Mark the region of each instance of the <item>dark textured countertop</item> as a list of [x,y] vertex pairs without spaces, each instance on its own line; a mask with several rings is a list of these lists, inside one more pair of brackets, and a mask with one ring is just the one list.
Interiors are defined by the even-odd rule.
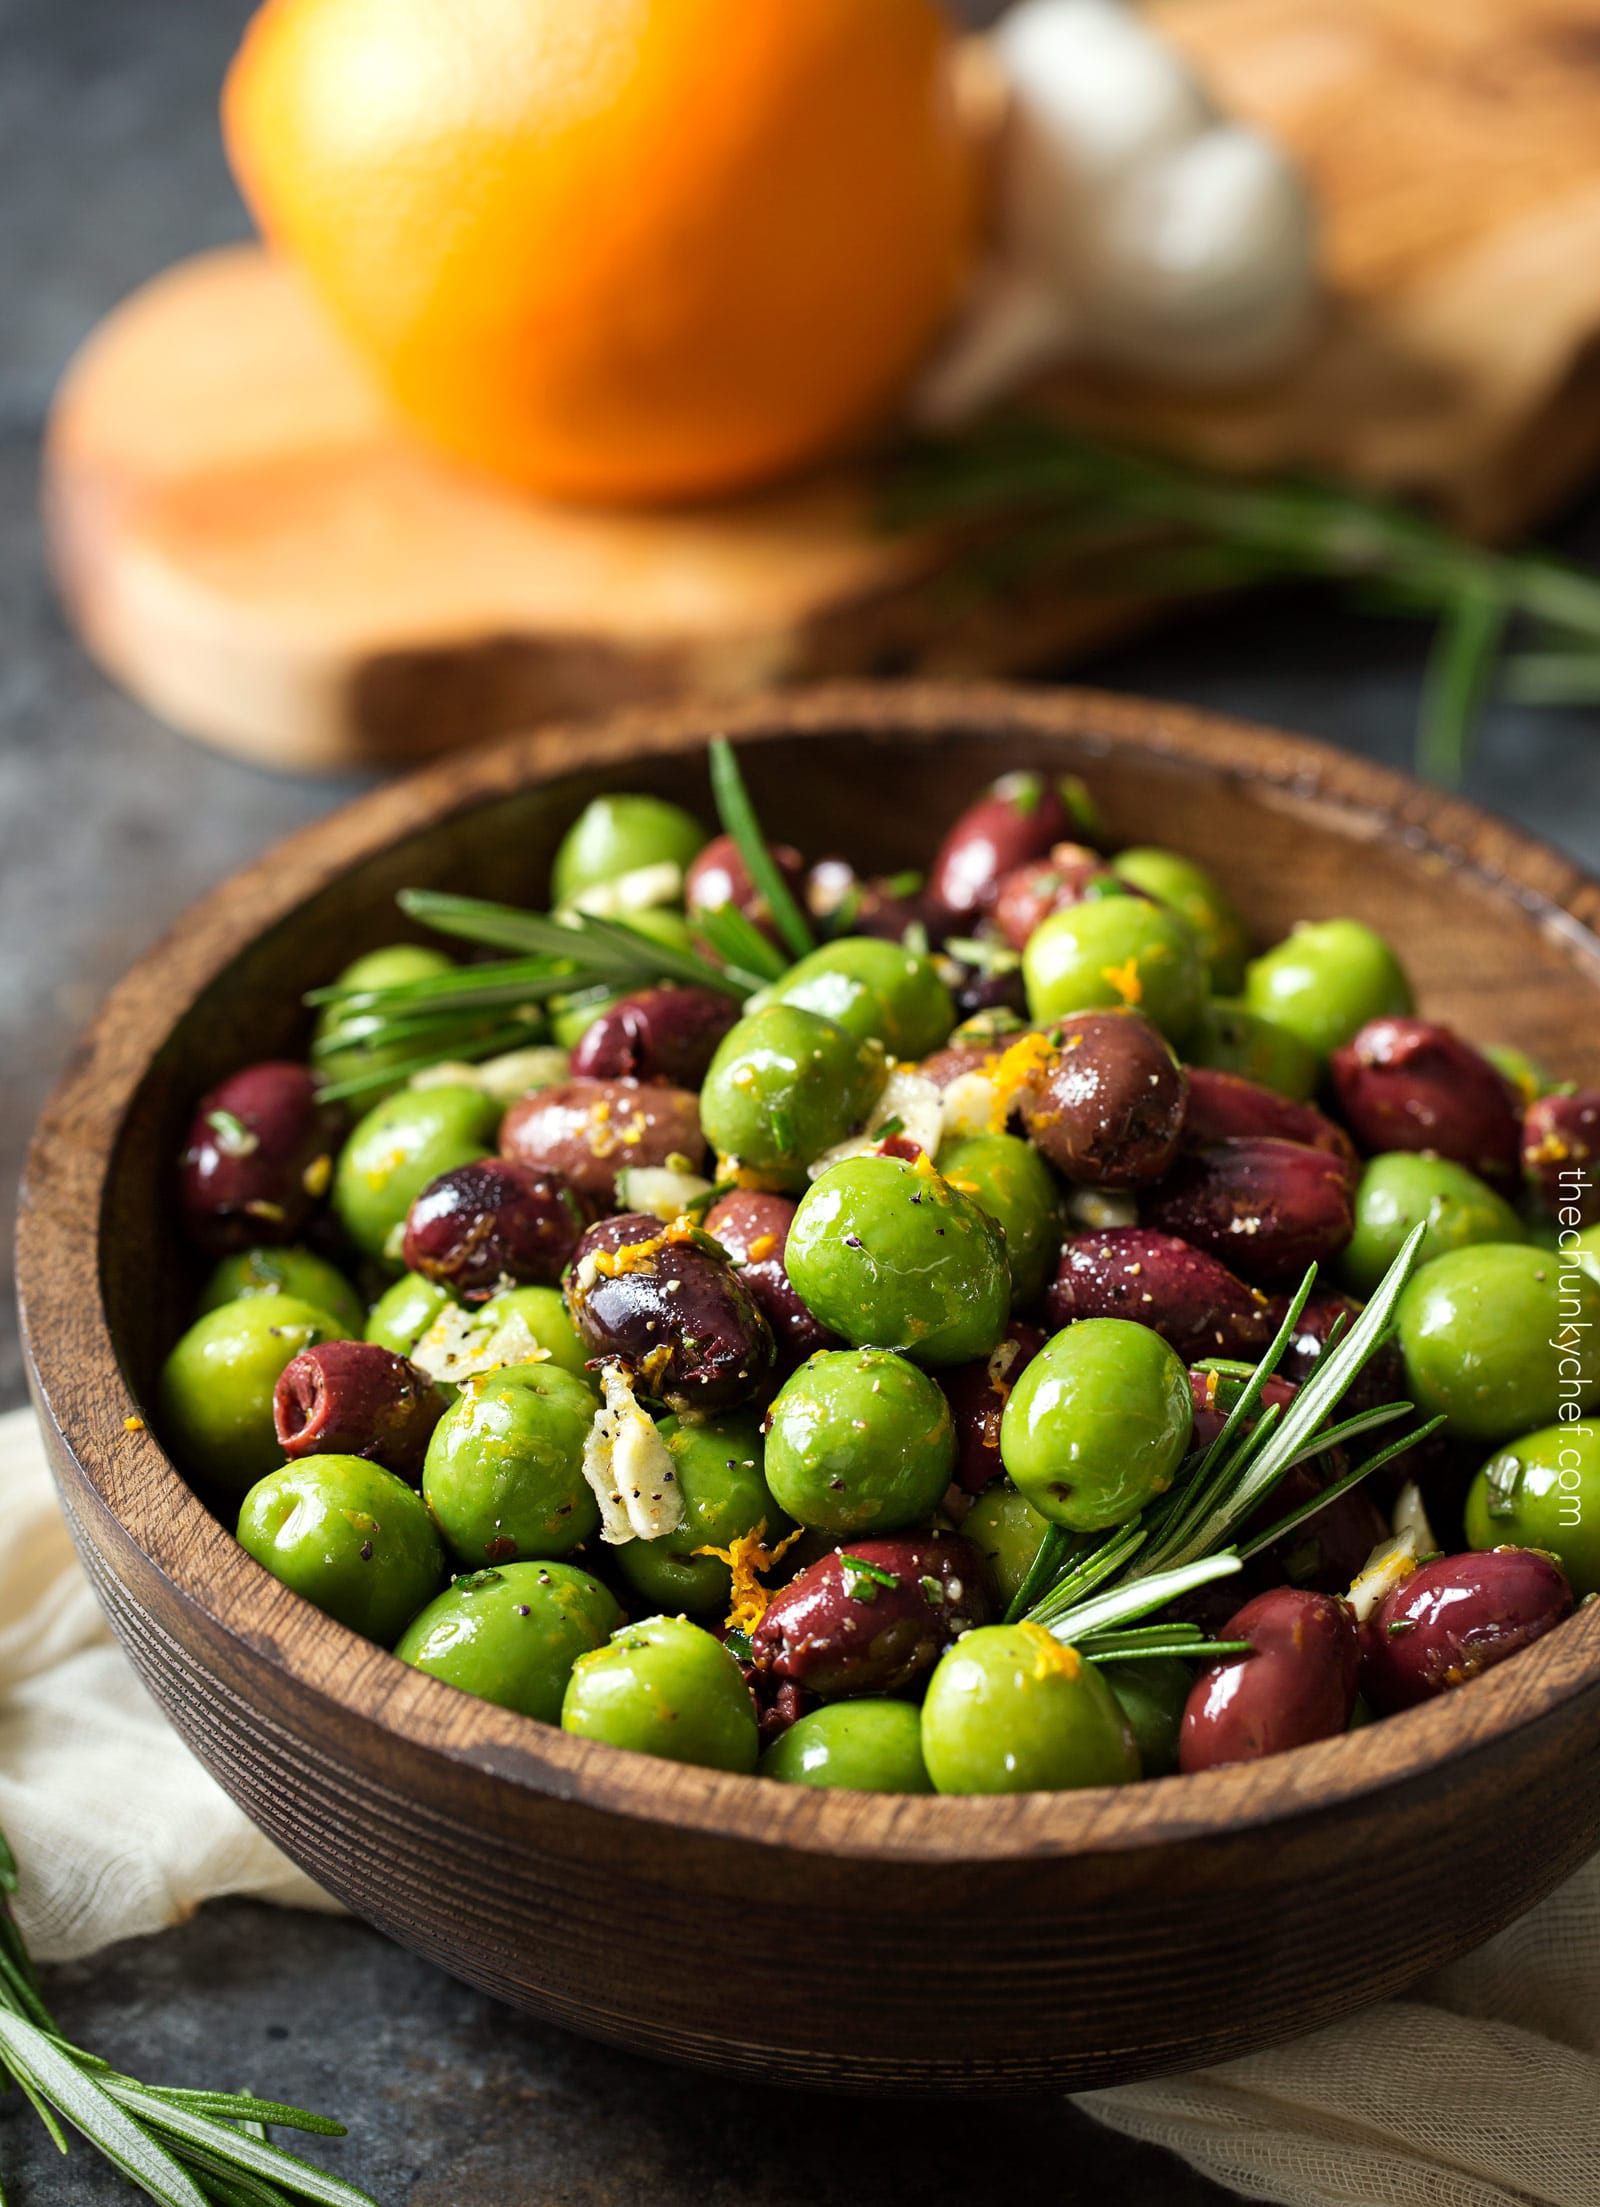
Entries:
[[[255,852],[359,786],[268,777],[190,745],[113,692],[65,631],[43,573],[34,511],[37,435],[53,376],[101,312],[170,259],[243,230],[216,141],[214,94],[247,0],[0,0],[0,731],[0,1182],[8,1202],[29,1123],[71,1041],[117,974],[195,896]],[[948,2110],[765,2095],[632,2059],[512,2015],[360,1928],[237,1904],[212,1907],[183,1929],[50,1974],[68,2030],[154,2080],[244,2085],[339,2114],[354,2135],[326,2156],[390,2207],[567,2207],[840,2207],[873,2201],[1123,2200],[1131,2207],[1195,2207],[1224,2197],[1167,2158],[1107,2135],[1057,2099]],[[1301,728],[1405,764],[1424,651],[1414,628],[1353,617],[1298,595],[1210,613],[1093,663],[1087,677]],[[1593,863],[1600,863],[1600,765],[1581,717],[1494,711],[1468,791]],[[132,2196],[81,2152],[62,2164],[14,2095],[0,2102],[0,2174],[20,2207],[89,2207]],[[21,1373],[8,1299],[0,1332],[0,1405],[21,1400]],[[1560,532],[1569,549],[1600,549],[1600,508]]]

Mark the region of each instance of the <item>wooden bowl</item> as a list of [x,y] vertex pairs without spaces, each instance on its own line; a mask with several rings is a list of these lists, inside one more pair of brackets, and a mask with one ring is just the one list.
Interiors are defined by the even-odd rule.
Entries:
[[1482,1939],[1567,1875],[1600,1838],[1600,1604],[1461,1693],[1358,1733],[1259,1764],[1110,1791],[987,1799],[890,1798],[786,1788],[629,1755],[534,1724],[423,1677],[321,1615],[256,1567],[187,1487],[149,1430],[128,1430],[188,1309],[169,1201],[171,1163],[193,1098],[236,1064],[304,1046],[300,991],[397,931],[391,898],[408,882],[539,903],[557,835],[596,790],[643,786],[708,810],[702,744],[719,727],[737,738],[768,827],[815,854],[840,849],[881,868],[924,862],[939,830],[988,775],[1021,764],[1085,772],[1117,837],[1177,845],[1217,864],[1262,939],[1300,917],[1359,911],[1402,948],[1424,1006],[1476,1038],[1517,1043],[1587,1082],[1600,1082],[1600,888],[1556,854],[1462,804],[1317,744],[1159,705],[1076,692],[852,685],[709,713],[688,707],[525,736],[387,789],[294,838],[204,901],[115,991],[44,1115],[27,1169],[20,1240],[26,1342],[63,1502],[105,1608],[134,1662],[187,1741],[252,1817],[351,1909],[471,1982],[582,2032],[729,2072],[839,2088],[988,2092],[1114,2081],[1237,2055],[1388,1994]]

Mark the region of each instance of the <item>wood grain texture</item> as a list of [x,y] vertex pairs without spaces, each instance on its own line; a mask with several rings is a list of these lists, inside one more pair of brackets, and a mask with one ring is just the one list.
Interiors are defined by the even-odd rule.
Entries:
[[[450,468],[403,438],[289,274],[250,249],[186,262],[137,293],[98,330],[62,381],[46,443],[45,504],[55,565],[69,610],[98,659],[157,712],[199,735],[272,765],[321,767],[417,758],[540,720],[694,693],[729,698],[775,682],[851,673],[992,673],[1039,667],[1123,631],[1146,612],[1107,596],[1090,562],[984,590],[953,574],[944,547],[876,530],[870,465],[695,512],[620,514],[549,506]],[[1237,0],[1171,0],[1155,12],[1230,106],[1278,134],[1310,171],[1324,212],[1329,286],[1325,320],[1304,361],[1272,384],[1221,397],[1183,396],[1105,372],[1052,377],[1037,394],[1070,421],[1236,469],[1311,469],[1419,495],[1481,534],[1516,533],[1573,489],[1600,453],[1600,0]]]
[[1512,1040],[1585,1079],[1600,1080],[1600,887],[1555,854],[1465,806],[1310,742],[1124,698],[973,687],[848,685],[728,709],[682,708],[524,736],[386,790],[295,838],[210,897],[118,987],[42,1120],[25,1178],[20,1251],[26,1341],[63,1501],[112,1623],[174,1722],[235,1797],[313,1874],[366,1918],[475,1983],[584,2032],[732,2072],[849,2089],[989,2091],[1105,2081],[1227,2057],[1362,2005],[1466,1948],[1540,1896],[1600,1841],[1600,1604],[1458,1695],[1362,1732],[1255,1766],[1111,1791],[985,1801],[831,1795],[643,1760],[536,1725],[423,1678],[321,1616],[256,1567],[186,1486],[151,1433],[125,1431],[188,1309],[169,1208],[170,1166],[193,1095],[240,1059],[304,1044],[298,993],[395,931],[390,899],[408,881],[538,901],[558,834],[597,789],[644,786],[706,809],[704,740],[721,729],[740,742],[756,801],[802,846],[892,867],[918,858],[977,783],[1003,767],[1040,764],[1086,773],[1117,836],[1187,847],[1221,868],[1262,938],[1299,916],[1360,910],[1402,945],[1424,1004],[1478,1038]]

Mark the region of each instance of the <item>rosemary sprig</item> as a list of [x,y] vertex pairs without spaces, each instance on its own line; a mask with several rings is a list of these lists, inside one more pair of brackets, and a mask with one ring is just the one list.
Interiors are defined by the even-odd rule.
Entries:
[[977,589],[1002,591],[1030,575],[1073,564],[1091,573],[1093,589],[1107,595],[1190,594],[1290,578],[1333,582],[1394,610],[1442,623],[1426,686],[1417,749],[1419,769],[1446,780],[1460,774],[1507,627],[1518,621],[1531,628],[1543,658],[1523,674],[1521,694],[1532,702],[1563,695],[1593,696],[1600,681],[1600,580],[1569,563],[1532,551],[1502,551],[1469,542],[1397,502],[1312,479],[1261,480],[1224,475],[1095,440],[1035,416],[1013,415],[909,447],[889,477],[883,512],[889,526],[956,525],[978,529],[962,570]]
[[779,933],[795,960],[803,957],[816,947],[812,932],[768,848],[731,744],[719,737],[709,744],[709,761],[713,793],[722,826],[737,846],[753,882],[768,908]]
[[442,933],[482,945],[570,961],[581,976],[568,978],[568,987],[575,990],[590,981],[608,981],[636,988],[668,977],[742,998],[748,992],[713,964],[690,951],[672,947],[619,923],[588,914],[545,915],[483,900],[427,890],[402,889],[396,900],[406,914]]
[[710,910],[697,912],[694,923],[697,932],[717,954],[729,976],[761,988],[782,978],[791,962],[779,952],[737,906],[730,904]]
[[[1395,1421],[1412,1410],[1409,1402],[1385,1404],[1330,1425],[1331,1415],[1388,1332],[1398,1300],[1415,1266],[1426,1228],[1414,1227],[1370,1300],[1347,1332],[1335,1335],[1288,1405],[1259,1410],[1264,1389],[1285,1352],[1317,1275],[1313,1265],[1290,1305],[1274,1341],[1244,1383],[1223,1427],[1206,1449],[1191,1451],[1168,1494],[1092,1544],[1054,1545],[1053,1575],[1041,1592],[1038,1565],[1029,1573],[1027,1618],[1082,1648],[1218,1578],[1235,1574],[1245,1562],[1437,1426],[1438,1420],[1407,1432],[1266,1532],[1239,1546],[1244,1528],[1295,1464],[1341,1442]],[[1193,1641],[1203,1637],[1194,1627],[1178,1625]],[[1039,1554],[1053,1547],[1047,1535]]]
[[147,2086],[71,2043],[59,2031],[44,2001],[33,1965],[8,1903],[18,1884],[15,1860],[0,1834],[0,2078],[18,2085],[63,2155],[69,2152],[68,2125],[151,2200],[167,2207],[378,2207],[367,2192],[268,2143],[266,2124],[327,2136],[344,2136],[343,2125],[298,2108],[248,2094]]

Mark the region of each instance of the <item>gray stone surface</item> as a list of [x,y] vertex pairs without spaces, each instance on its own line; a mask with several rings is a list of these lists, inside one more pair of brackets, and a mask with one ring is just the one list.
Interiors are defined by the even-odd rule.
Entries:
[[[52,378],[100,313],[168,259],[242,230],[215,136],[214,92],[247,0],[0,0],[0,885],[0,1188],[8,1198],[31,1117],[72,1042],[117,973],[203,889],[276,838],[350,793],[349,787],[264,776],[187,744],[116,694],[86,662],[63,627],[42,571],[34,505],[37,435]],[[1191,2207],[1223,2197],[1161,2156],[1113,2139],[1055,2100],[957,2113],[763,2096],[652,2066],[519,2019],[361,1929],[228,1904],[176,1932],[51,1975],[67,2026],[147,2077],[251,2085],[339,2113],[354,2135],[328,2155],[390,2207],[571,2202],[571,2207],[831,2207],[864,2199],[924,2202],[1119,2198],[1133,2207]],[[1406,761],[1423,655],[1418,633],[1292,594],[1195,618],[1087,668],[1088,678],[1297,726],[1399,763]],[[1592,718],[1494,711],[1469,792],[1600,864],[1600,788]],[[21,2207],[91,2207],[129,2195],[80,2154],[61,2165],[15,2098],[0,2101],[0,2172]],[[0,1404],[20,1399],[21,1376],[7,1298],[0,1334]],[[1600,510],[1562,532],[1570,548],[1600,550]]]

